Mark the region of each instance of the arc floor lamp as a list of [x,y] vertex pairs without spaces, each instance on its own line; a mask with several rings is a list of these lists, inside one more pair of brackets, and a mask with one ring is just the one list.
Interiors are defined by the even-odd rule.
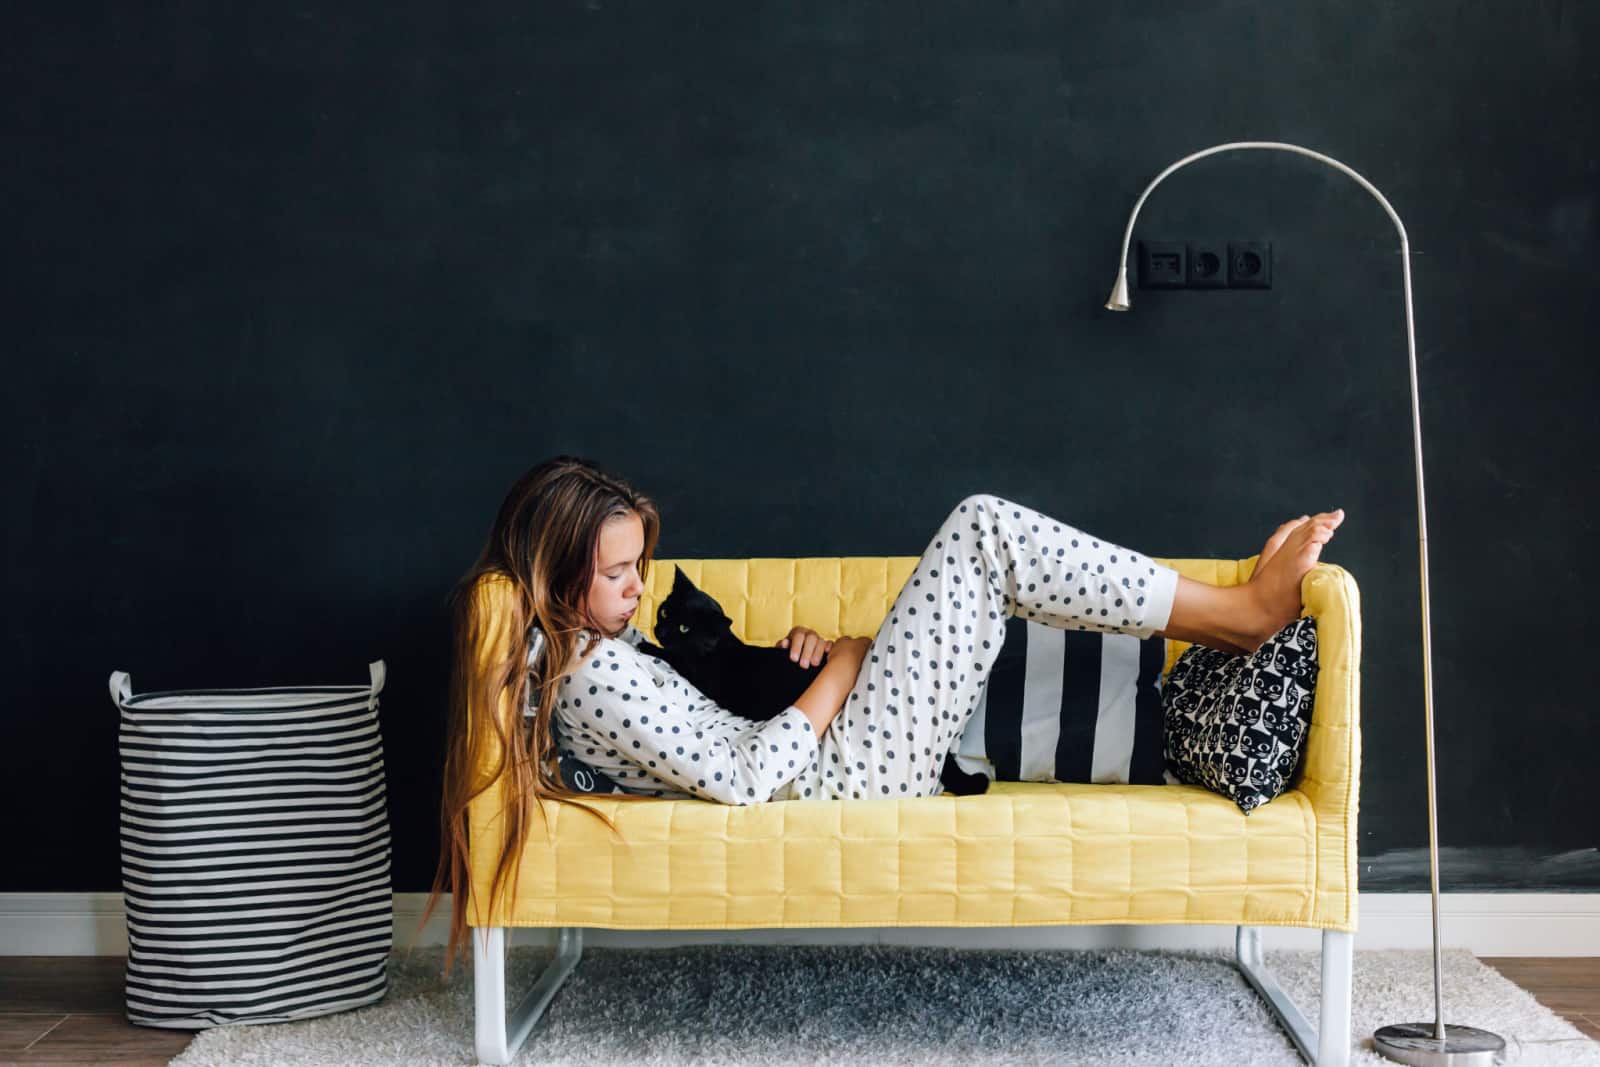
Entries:
[[[1445,1023],[1442,1002],[1433,715],[1433,702],[1426,518],[1409,247],[1404,224],[1383,194],[1352,168],[1324,154],[1286,142],[1228,142],[1204,149],[1173,162],[1152,180],[1134,204],[1124,235],[1118,273],[1106,308],[1119,312],[1132,308],[1127,279],[1127,262],[1135,220],[1149,195],[1167,177],[1184,166],[1210,156],[1236,150],[1265,150],[1287,152],[1314,159],[1350,177],[1379,203],[1393,223],[1400,240],[1411,394],[1421,582],[1423,655],[1434,964],[1435,1022],[1386,1025],[1373,1034],[1376,1051],[1396,1061],[1430,1067],[1493,1064],[1506,1043],[1498,1035],[1481,1029]],[[1259,944],[1247,943],[1245,927],[1240,929],[1240,958],[1245,973],[1260,992],[1267,995],[1280,1019],[1300,1017],[1298,1011],[1286,1012],[1275,983],[1265,990],[1250,969],[1252,959],[1259,965]],[[1325,960],[1323,997],[1330,996],[1328,971]],[[1348,975],[1344,975],[1342,994],[1348,1003]],[[1297,1041],[1306,1052],[1306,1034],[1296,1034]]]

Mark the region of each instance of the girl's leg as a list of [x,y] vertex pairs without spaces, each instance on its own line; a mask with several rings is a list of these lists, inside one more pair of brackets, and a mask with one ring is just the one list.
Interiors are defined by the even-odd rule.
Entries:
[[962,500],[943,522],[906,581],[874,639],[849,697],[818,746],[822,794],[836,798],[935,795],[945,755],[977,706],[982,687],[1004,641],[1006,619],[1014,614],[1055,627],[1152,636],[1168,625],[1179,583],[1177,571],[1025,506],[980,493]]
[[[984,493],[964,498],[941,525],[905,583],[875,637],[853,689],[819,746],[820,781],[813,779],[822,795],[843,798],[932,795],[940,791],[937,778],[947,752],[976,708],[985,681],[1004,641],[1006,617],[1016,615],[1059,628],[1177,638],[1246,641],[1264,625],[1259,608],[1291,594],[1298,604],[1298,579],[1281,560],[1257,572],[1269,582],[1245,595],[1182,579],[1174,569],[1020,504]],[[1302,535],[1279,555],[1303,559]]]
[[1260,642],[1251,643],[1244,617],[1251,606],[1242,600],[1244,586],[1218,587],[1190,579],[1180,575],[1168,624],[1155,635],[1235,653],[1251,652]]

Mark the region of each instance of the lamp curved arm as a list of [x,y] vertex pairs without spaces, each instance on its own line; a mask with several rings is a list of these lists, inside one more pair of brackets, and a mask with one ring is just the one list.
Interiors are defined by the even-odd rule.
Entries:
[[[1371,195],[1382,207],[1398,231],[1403,253],[1408,253],[1408,238],[1401,219],[1384,195],[1360,174],[1336,159],[1303,147],[1287,143],[1250,141],[1220,144],[1189,155],[1169,165],[1146,186],[1133,207],[1125,230],[1119,264],[1119,278],[1125,278],[1132,234],[1137,217],[1149,195],[1167,177],[1188,164],[1209,156],[1232,150],[1262,150],[1285,151],[1315,159],[1349,176]],[[1126,310],[1126,306],[1114,306],[1118,290],[1126,296],[1126,285],[1121,283],[1106,306],[1112,310]]]
[[1396,228],[1400,241],[1411,395],[1418,520],[1422,610],[1422,629],[1433,928],[1436,1012],[1435,1036],[1442,1041],[1446,1037],[1442,1001],[1442,961],[1440,955],[1440,926],[1436,815],[1431,638],[1426,515],[1411,275],[1408,236],[1399,215],[1381,192],[1355,170],[1330,156],[1299,146],[1282,142],[1250,141],[1218,144],[1179,159],[1160,172],[1141,193],[1130,214],[1123,238],[1118,274],[1106,308],[1126,312],[1132,305],[1127,283],[1127,262],[1135,220],[1149,195],[1165,178],[1188,164],[1219,153],[1236,150],[1269,150],[1293,153],[1319,161],[1350,177],[1378,202]]

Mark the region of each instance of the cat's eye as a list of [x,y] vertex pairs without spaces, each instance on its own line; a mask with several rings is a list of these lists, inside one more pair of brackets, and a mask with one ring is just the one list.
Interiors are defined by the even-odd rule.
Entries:
[[680,624],[678,628],[680,633],[685,633],[689,632],[689,628],[687,624]]

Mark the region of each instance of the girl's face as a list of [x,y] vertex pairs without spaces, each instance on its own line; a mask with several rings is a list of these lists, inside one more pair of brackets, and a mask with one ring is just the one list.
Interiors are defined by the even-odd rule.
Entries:
[[624,516],[615,516],[603,523],[596,551],[594,576],[587,596],[587,607],[592,618],[607,636],[616,636],[626,628],[645,587],[636,567],[645,543],[643,524],[637,514],[630,513]]

